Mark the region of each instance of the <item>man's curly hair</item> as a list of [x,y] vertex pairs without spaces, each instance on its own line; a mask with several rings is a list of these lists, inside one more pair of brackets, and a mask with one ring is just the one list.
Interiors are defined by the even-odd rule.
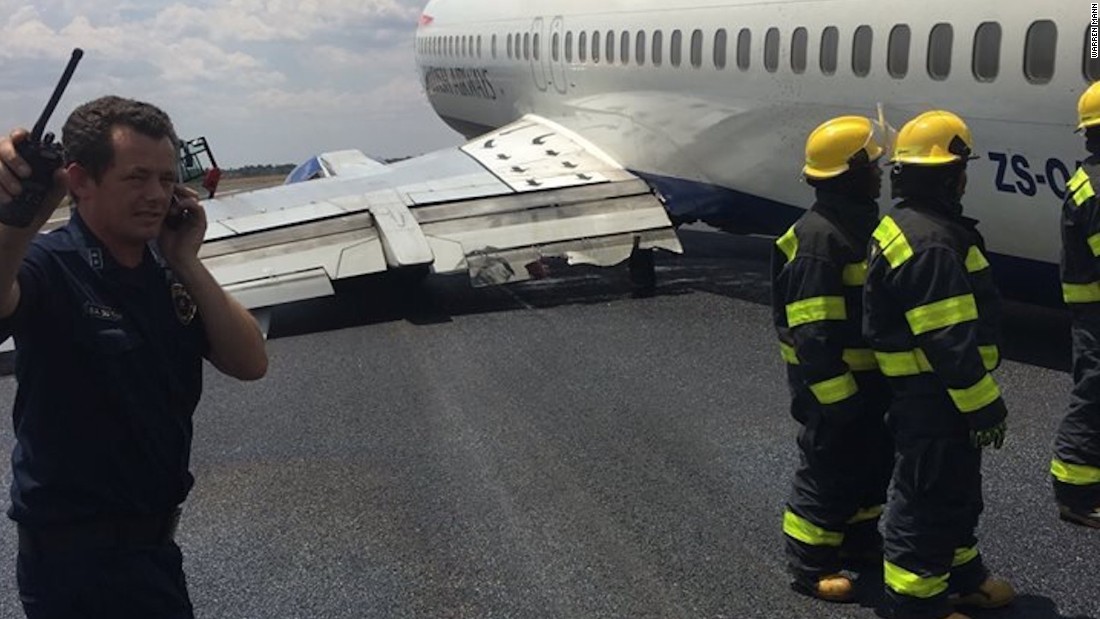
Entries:
[[166,113],[152,104],[116,96],[105,96],[78,106],[68,118],[62,129],[62,143],[67,163],[79,163],[98,182],[111,164],[114,157],[111,136],[112,128],[120,126],[129,127],[144,135],[157,140],[168,137],[178,149],[178,139],[171,121]]

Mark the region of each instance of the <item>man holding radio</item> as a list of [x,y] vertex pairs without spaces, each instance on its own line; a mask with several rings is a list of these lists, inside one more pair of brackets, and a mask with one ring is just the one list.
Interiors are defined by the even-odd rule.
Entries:
[[[110,96],[81,105],[70,116],[63,127],[64,165],[55,171],[40,204],[19,199],[33,170],[21,153],[33,145],[27,132],[16,129],[0,140],[0,223],[0,251],[0,338],[15,337],[18,389],[13,414],[15,441],[10,516],[18,525],[19,547],[17,574],[21,600],[28,618],[108,616],[193,617],[179,550],[173,539],[181,505],[194,482],[189,467],[193,414],[202,393],[202,358],[226,374],[246,381],[262,378],[268,362],[262,334],[252,316],[219,286],[197,257],[206,229],[206,216],[194,193],[177,185],[177,139],[169,116],[151,104]],[[76,204],[68,224],[46,235],[36,234],[67,192]],[[23,228],[14,213],[34,209]]]

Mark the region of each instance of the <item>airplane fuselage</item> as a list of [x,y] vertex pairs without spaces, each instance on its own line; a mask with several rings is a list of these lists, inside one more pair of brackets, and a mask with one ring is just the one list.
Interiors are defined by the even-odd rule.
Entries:
[[1047,300],[1057,296],[1058,220],[1066,183],[1084,153],[1082,137],[1074,134],[1076,102],[1091,73],[1088,4],[929,0],[921,3],[844,0],[725,1],[683,0],[590,3],[573,0],[494,2],[432,0],[425,9],[417,39],[417,60],[428,98],[440,117],[469,138],[533,112],[580,133],[629,169],[650,180],[666,198],[670,214],[678,221],[701,219],[745,233],[779,233],[813,200],[811,190],[799,181],[805,135],[832,116],[854,113],[875,117],[879,102],[895,128],[922,111],[938,108],[954,111],[969,123],[980,159],[971,163],[965,204],[968,215],[980,219],[990,249],[1013,273],[1012,281],[1036,279],[1040,288],[1023,295]]

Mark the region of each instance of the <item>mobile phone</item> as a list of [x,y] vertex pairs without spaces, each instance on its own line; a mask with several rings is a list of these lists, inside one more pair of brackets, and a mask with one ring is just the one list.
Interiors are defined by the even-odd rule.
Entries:
[[180,200],[178,195],[173,194],[167,215],[164,221],[165,225],[170,229],[174,230],[180,228],[187,220],[191,215],[190,210],[180,206]]

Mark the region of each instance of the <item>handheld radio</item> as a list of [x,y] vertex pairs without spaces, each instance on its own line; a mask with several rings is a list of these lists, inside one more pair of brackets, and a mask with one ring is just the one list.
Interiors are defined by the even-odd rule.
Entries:
[[18,154],[30,167],[33,173],[27,178],[21,179],[22,192],[9,203],[0,206],[0,223],[21,228],[29,226],[41,209],[46,196],[53,186],[53,178],[55,171],[63,165],[63,151],[60,143],[55,142],[53,133],[44,133],[45,127],[83,54],[82,50],[78,48],[73,50],[70,60],[46,107],[42,113],[29,136],[15,146]]

